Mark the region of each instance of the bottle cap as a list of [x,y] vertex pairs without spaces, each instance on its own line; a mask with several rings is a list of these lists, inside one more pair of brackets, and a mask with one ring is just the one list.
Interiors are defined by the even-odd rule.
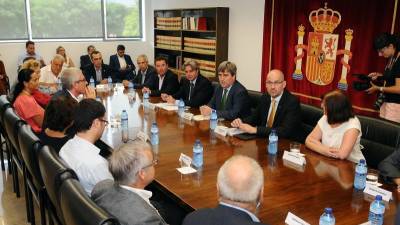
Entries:
[[122,112],[126,112],[125,108],[123,111],[122,109]]
[[382,200],[382,196],[380,195],[376,195],[375,200],[381,201]]
[[325,210],[325,213],[330,214],[332,214],[332,210],[333,212],[332,208],[325,208],[324,212]]
[[359,161],[361,164],[365,164],[365,159],[360,159],[360,161]]

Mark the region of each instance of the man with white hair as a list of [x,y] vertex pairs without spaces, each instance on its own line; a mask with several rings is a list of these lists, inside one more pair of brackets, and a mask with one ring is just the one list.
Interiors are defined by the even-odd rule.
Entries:
[[219,170],[217,178],[217,188],[219,199],[219,204],[216,208],[208,209],[201,209],[191,213],[183,220],[183,225],[234,225],[242,225],[261,224],[256,215],[263,198],[263,194],[264,178],[263,171],[259,164],[253,159],[246,156],[236,155],[226,161]]
[[123,224],[128,225],[146,225],[150,224],[159,225],[166,223],[149,200],[152,195],[151,191],[143,190],[147,185],[153,181],[155,173],[155,167],[157,160],[155,159],[150,145],[145,142],[139,141],[136,141],[122,145],[118,150],[113,152],[108,160],[109,164],[109,169],[115,181],[105,180],[98,183],[94,188],[90,196],[99,206],[113,215]]
[[50,88],[50,92],[54,93],[57,89],[57,84],[60,80],[60,76],[59,75],[61,74],[64,62],[64,57],[58,54],[56,54],[53,58],[50,65],[44,66],[46,67],[41,68],[41,75],[39,81],[39,85],[42,86],[48,87]]

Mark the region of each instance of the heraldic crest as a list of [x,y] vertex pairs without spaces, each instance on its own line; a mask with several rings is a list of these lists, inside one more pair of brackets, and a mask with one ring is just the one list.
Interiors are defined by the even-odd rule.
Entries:
[[314,29],[314,32],[309,32],[308,37],[308,45],[304,45],[303,41],[305,33],[305,27],[302,25],[298,26],[298,42],[295,48],[297,54],[294,60],[296,67],[292,78],[296,80],[303,80],[302,64],[302,60],[304,56],[304,49],[307,53],[306,69],[305,73],[307,80],[314,84],[322,86],[330,84],[334,79],[336,59],[338,55],[343,55],[341,62],[342,66],[341,77],[338,86],[339,89],[346,90],[348,86],[346,78],[347,75],[350,70],[350,65],[347,63],[352,56],[350,49],[352,39],[353,30],[349,29],[345,30],[345,48],[338,51],[339,35],[333,33],[334,29],[341,23],[341,17],[340,12],[327,8],[327,3],[325,3],[325,7],[314,10],[309,14],[309,21]]

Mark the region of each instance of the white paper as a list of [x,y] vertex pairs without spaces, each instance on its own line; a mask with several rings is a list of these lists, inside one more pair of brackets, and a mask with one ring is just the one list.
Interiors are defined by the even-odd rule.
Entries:
[[191,167],[182,167],[180,168],[175,168],[182,174],[189,174],[197,172],[197,170]]
[[371,225],[370,221],[366,221],[368,222],[365,222],[359,225]]
[[225,137],[227,135],[228,131],[229,128],[228,128],[224,126],[216,126],[215,130],[213,131],[216,133]]
[[283,155],[283,159],[295,164],[298,165],[302,166],[306,164],[306,159],[297,153],[289,152],[285,150]]
[[137,134],[137,138],[143,141],[144,142],[148,142],[146,141],[150,139],[149,138],[148,134],[145,133],[141,131],[140,130]]
[[189,113],[184,113],[183,116],[184,119],[188,120],[192,120],[192,119],[194,115],[195,114]]
[[228,128],[228,132],[227,132],[229,136],[233,136],[239,134],[245,133],[245,132],[237,128]]
[[375,197],[377,195],[381,195],[383,200],[389,202],[392,198],[392,192],[386,190],[381,188],[374,185],[368,184],[367,182],[365,189],[364,188],[364,193],[371,195]]
[[297,216],[290,212],[288,212],[288,214],[285,220],[285,223],[288,225],[311,225],[305,221]]
[[199,115],[195,115],[194,117],[193,115],[193,120],[196,121],[209,120],[210,117],[208,116]]
[[192,161],[191,157],[188,156],[182,153],[181,153],[179,158],[179,162],[180,162],[184,165],[181,167],[190,167],[190,166],[192,162]]

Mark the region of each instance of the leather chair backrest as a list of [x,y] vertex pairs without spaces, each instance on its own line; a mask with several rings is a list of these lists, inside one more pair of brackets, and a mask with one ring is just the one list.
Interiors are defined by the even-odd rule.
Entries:
[[361,145],[364,147],[362,151],[365,158],[369,167],[376,168],[380,162],[400,147],[400,124],[394,122],[363,116],[357,116],[360,121],[362,130]]
[[301,140],[305,141],[305,139],[308,135],[314,128],[317,124],[320,118],[322,117],[323,113],[322,109],[319,108],[311,105],[304,104],[300,104],[302,120],[302,129],[303,129]]
[[39,167],[42,178],[49,198],[51,202],[55,207],[58,215],[62,221],[62,215],[60,206],[59,201],[59,192],[62,182],[67,179],[78,179],[76,173],[71,169],[67,167],[65,162],[59,157],[55,150],[50,147],[46,145],[39,150],[38,159]]
[[73,179],[68,179],[63,182],[60,191],[60,200],[61,208],[63,215],[65,221],[68,221],[68,225],[104,225],[119,224],[118,220],[112,216],[93,202],[88,196],[78,181]]
[[8,138],[13,146],[17,151],[18,157],[22,159],[21,151],[20,153],[19,145],[17,137],[19,128],[24,124],[26,124],[26,122],[19,117],[14,111],[13,108],[7,108],[4,114],[4,127],[6,131]]
[[3,124],[4,122],[4,113],[7,108],[12,107],[10,102],[8,100],[6,95],[1,95],[0,98],[0,123]]
[[19,144],[24,162],[26,167],[31,175],[34,183],[37,190],[43,186],[43,181],[40,172],[38,161],[38,153],[42,145],[39,138],[33,133],[30,126],[25,124],[20,127],[18,134],[18,138]]
[[248,93],[250,101],[250,106],[252,110],[252,112],[256,109],[260,102],[261,96],[264,94],[261,92],[256,91],[248,90]]

